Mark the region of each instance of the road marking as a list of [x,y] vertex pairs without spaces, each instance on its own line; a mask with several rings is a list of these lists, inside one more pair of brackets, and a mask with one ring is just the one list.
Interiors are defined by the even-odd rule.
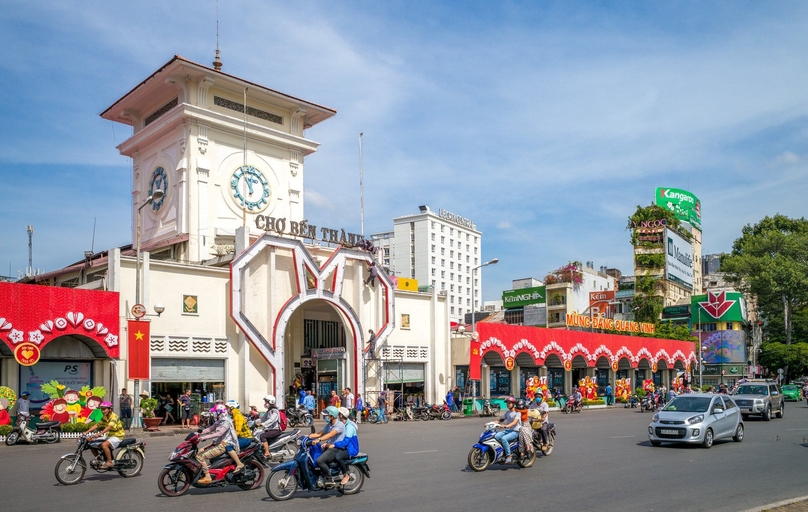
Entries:
[[404,454],[417,454],[426,453],[437,452],[437,450],[425,450],[423,451],[418,451],[408,452],[404,452]]
[[634,435],[629,435],[627,436],[619,436],[611,437],[611,439],[629,438],[637,437]]
[[796,429],[785,429],[788,431],[803,431],[808,430],[808,428],[800,428]]

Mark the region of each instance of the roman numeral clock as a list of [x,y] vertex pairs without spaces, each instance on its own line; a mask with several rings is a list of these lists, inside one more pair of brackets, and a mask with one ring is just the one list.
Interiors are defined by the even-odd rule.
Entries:
[[271,195],[271,188],[269,183],[262,171],[253,166],[242,166],[235,170],[230,179],[230,191],[233,198],[239,207],[244,208],[251,212],[259,212],[263,210],[268,206]]

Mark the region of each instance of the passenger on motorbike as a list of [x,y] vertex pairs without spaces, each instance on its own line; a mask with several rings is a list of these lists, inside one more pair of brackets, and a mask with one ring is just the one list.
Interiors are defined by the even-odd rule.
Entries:
[[527,452],[532,452],[533,448],[532,439],[533,435],[532,428],[529,421],[529,414],[527,401],[521,398],[516,401],[515,409],[520,415],[521,426],[519,431],[520,447],[523,450]]
[[[324,451],[316,460],[316,464],[320,468],[323,479],[327,482],[334,483],[328,466],[330,462],[335,461],[339,451],[335,448],[333,448],[333,444],[342,441],[345,435],[345,424],[338,420],[339,414],[339,410],[334,406],[330,406],[325,409],[326,417],[326,425],[322,431],[311,435],[314,444],[320,443]],[[331,440],[331,448],[326,448],[330,445],[322,441]]]
[[[91,434],[88,438],[92,439],[105,436],[105,439],[101,446],[106,460],[105,467],[110,468],[113,466],[112,451],[117,448],[125,436],[124,426],[120,419],[112,410],[113,407],[111,403],[104,401],[99,406],[103,415],[100,421],[90,427],[87,431],[88,435],[100,427],[101,431],[95,434]],[[94,456],[98,455],[96,449],[91,449]]]
[[547,402],[543,401],[543,395],[541,391],[538,391],[533,399],[539,412],[539,418],[542,424],[539,433],[541,440],[541,449],[546,451],[548,439],[549,409]]
[[248,447],[252,440],[252,432],[248,424],[247,418],[241,413],[238,402],[234,400],[229,400],[226,404],[229,410],[236,433],[238,438],[239,450],[242,450]]
[[196,458],[202,467],[204,476],[198,480],[199,484],[208,484],[212,482],[209,470],[209,461],[214,458],[226,452],[233,459],[237,466],[235,473],[241,472],[245,466],[238,457],[238,444],[237,435],[233,424],[228,415],[227,408],[222,404],[218,404],[212,410],[216,414],[217,418],[216,422],[212,425],[203,430],[200,434],[199,440],[204,441],[210,439],[215,439],[215,442],[205,449],[196,454]]
[[357,426],[355,422],[350,419],[350,410],[342,406],[339,410],[339,416],[338,420],[345,423],[345,432],[343,440],[334,442],[330,446],[338,450],[336,461],[342,471],[343,477],[339,485],[344,485],[348,483],[350,476],[348,469],[347,461],[356,456],[359,452],[359,446],[357,434]]
[[577,408],[581,405],[582,397],[582,396],[578,387],[576,386],[573,391],[572,395],[570,396],[570,400],[572,404],[573,408]]
[[506,457],[505,463],[508,464],[512,463],[512,458],[510,448],[510,442],[518,437],[518,432],[521,426],[521,414],[515,410],[516,399],[511,396],[506,399],[507,410],[500,422],[504,424],[504,429],[495,435],[495,439],[502,445],[504,453]]
[[263,453],[265,458],[270,458],[271,454],[269,450],[270,441],[280,436],[282,432],[280,428],[280,415],[276,406],[276,398],[272,395],[266,395],[264,398],[264,405],[267,410],[255,423],[264,427],[264,430],[260,437],[263,448]]

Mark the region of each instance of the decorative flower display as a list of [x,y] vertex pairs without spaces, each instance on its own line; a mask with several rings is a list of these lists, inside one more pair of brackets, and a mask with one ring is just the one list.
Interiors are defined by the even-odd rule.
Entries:
[[17,397],[13,389],[5,386],[0,386],[0,398],[5,398],[9,404],[7,409],[12,409],[16,403]]
[[34,330],[36,331],[31,331],[27,334],[29,334],[29,341],[38,345],[44,340],[44,334],[43,336],[40,330]]
[[16,344],[19,343],[23,341],[23,332],[16,329],[12,329],[8,337],[11,342]]

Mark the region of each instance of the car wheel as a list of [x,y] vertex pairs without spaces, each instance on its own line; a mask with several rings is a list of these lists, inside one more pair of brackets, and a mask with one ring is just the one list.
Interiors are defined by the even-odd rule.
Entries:
[[714,435],[712,429],[708,428],[705,433],[704,440],[702,444],[704,448],[708,449],[712,447],[714,440]]
[[784,416],[784,402],[782,402],[780,408],[776,415],[777,418],[783,418]]
[[651,440],[650,442],[652,446],[657,447],[661,446],[662,442],[660,441],[655,441]]
[[733,437],[733,441],[737,442],[741,442],[743,440],[744,434],[744,428],[743,424],[739,424],[736,429],[735,435]]
[[771,407],[770,405],[765,409],[767,410],[763,413],[763,417],[764,421],[770,421],[771,419],[772,414],[771,411]]

